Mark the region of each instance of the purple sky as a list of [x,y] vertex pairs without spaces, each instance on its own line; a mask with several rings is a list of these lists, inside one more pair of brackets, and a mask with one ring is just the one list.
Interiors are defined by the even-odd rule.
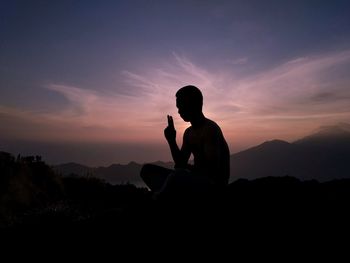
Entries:
[[144,162],[171,159],[163,134],[167,114],[173,115],[178,134],[178,143],[182,144],[182,133],[188,125],[179,118],[175,104],[175,93],[180,87],[190,84],[198,86],[204,94],[204,114],[220,125],[233,153],[262,142],[276,138],[291,141],[313,132],[320,126],[350,121],[350,19],[348,12],[350,5],[347,1],[288,1],[197,1],[2,1],[0,11],[0,150],[26,154],[40,154],[50,163],[73,161],[91,165],[103,165],[133,161]]

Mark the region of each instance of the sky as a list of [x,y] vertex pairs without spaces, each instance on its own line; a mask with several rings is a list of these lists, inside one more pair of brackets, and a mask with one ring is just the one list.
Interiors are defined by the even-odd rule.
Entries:
[[291,142],[316,131],[321,126],[350,122],[350,2],[337,0],[329,1],[233,1],[140,1],[36,1],[0,0],[0,149],[14,153],[42,155],[47,162],[55,164],[73,161],[92,166],[107,165],[114,163],[169,161],[171,156],[163,134],[168,114],[174,117],[178,144],[182,145],[182,133],[190,125],[182,121],[176,111],[175,92],[184,85],[194,85],[201,89],[204,97],[204,115],[219,124],[233,154],[267,140],[282,139]]

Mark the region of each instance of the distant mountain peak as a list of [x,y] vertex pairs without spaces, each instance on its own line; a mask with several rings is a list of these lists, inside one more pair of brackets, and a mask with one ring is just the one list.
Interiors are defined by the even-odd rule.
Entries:
[[131,161],[126,165],[131,166],[136,166],[134,165],[138,166],[140,165],[140,164],[134,161]]
[[260,145],[268,145],[266,144],[273,145],[287,145],[291,144],[287,142],[282,140],[276,139],[272,140],[266,141]]
[[261,144],[250,148],[245,150],[238,153],[236,154],[251,154],[252,152],[271,151],[275,152],[278,151],[282,149],[288,148],[292,145],[290,143],[282,140],[274,139],[275,140],[266,141]]
[[296,141],[296,143],[300,143],[309,141],[322,140],[331,140],[338,141],[336,140],[347,138],[345,139],[350,139],[350,124],[346,123],[339,123],[335,125],[322,126],[318,129],[312,134],[305,137],[301,139]]
[[316,134],[321,135],[328,135],[328,136],[332,135],[336,136],[339,135],[350,134],[350,124],[344,123],[340,123],[336,125],[322,126],[321,126]]
[[276,139],[272,140],[266,141],[261,144],[257,146],[256,147],[256,148],[273,149],[278,149],[282,147],[287,147],[291,144],[290,143],[282,140]]
[[69,163],[65,163],[58,165],[55,166],[70,167],[76,167],[87,168],[91,168],[91,167],[84,165],[74,162],[67,162]]

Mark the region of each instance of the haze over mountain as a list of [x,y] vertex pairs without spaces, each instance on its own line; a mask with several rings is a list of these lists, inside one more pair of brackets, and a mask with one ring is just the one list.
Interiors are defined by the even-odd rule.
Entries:
[[[142,165],[135,162],[131,162],[125,165],[119,164],[113,164],[107,167],[90,167],[75,163],[69,163],[58,165],[53,167],[55,171],[65,176],[73,175],[78,176],[94,176],[104,180],[112,184],[117,184],[132,183],[138,186],[144,186],[144,185],[139,176]],[[167,168],[173,168],[173,163],[169,162],[164,162],[158,161],[153,163]]]
[[[259,145],[238,153],[231,155],[231,174],[230,181],[234,181],[240,178],[251,179],[259,178],[269,176],[282,176],[289,175],[304,180],[315,179],[319,181],[326,181],[339,178],[350,178],[350,125],[346,123],[341,123],[337,125],[320,127],[320,129],[314,133],[291,143],[280,140],[275,140],[267,141]],[[112,184],[125,183],[127,182],[140,184],[139,174],[142,164],[131,162],[126,165],[116,164],[106,167],[93,168],[73,163],[64,164],[55,166],[55,169],[64,175],[73,173],[79,175],[85,175],[90,174],[104,179]],[[155,162],[161,166],[172,168],[173,163]]]

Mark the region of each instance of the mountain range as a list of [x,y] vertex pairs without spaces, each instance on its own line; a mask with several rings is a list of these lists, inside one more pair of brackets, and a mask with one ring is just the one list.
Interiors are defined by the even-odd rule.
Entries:
[[[253,179],[270,176],[292,176],[302,180],[308,180],[315,179],[319,181],[326,181],[343,178],[350,178],[350,124],[345,123],[341,123],[333,126],[324,126],[314,133],[301,139],[290,143],[282,140],[274,140],[268,141],[256,146],[234,154],[230,156],[231,172],[230,182],[234,181],[238,179]],[[87,175],[91,175],[103,179],[112,184],[128,183],[133,183],[137,185],[142,185],[139,175],[142,165],[134,162],[124,165],[116,164],[106,167],[98,167],[94,168],[74,163],[68,163],[54,166],[55,170],[64,176],[74,174],[78,176]],[[158,162],[153,163],[168,168],[173,168],[173,163],[169,162]]]
[[[113,164],[109,166],[105,167],[92,167],[86,166],[76,163],[71,162],[54,166],[53,165],[53,169],[60,174],[64,176],[92,176],[97,177],[106,181],[112,184],[121,184],[132,183],[138,186],[144,186],[144,185],[139,175],[143,164],[141,164],[134,162],[130,162],[126,165],[120,164]],[[158,161],[152,163],[157,165],[171,169],[173,168],[173,162],[165,162]]]

